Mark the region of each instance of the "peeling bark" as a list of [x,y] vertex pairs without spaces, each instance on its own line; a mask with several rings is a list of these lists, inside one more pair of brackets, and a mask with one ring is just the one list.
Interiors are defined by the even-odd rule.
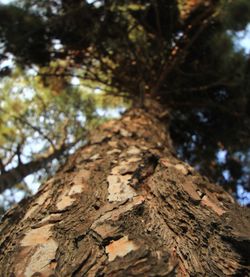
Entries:
[[150,100],[145,109],[131,109],[119,120],[106,123],[92,133],[88,144],[71,157],[63,168],[51,179],[43,185],[35,196],[23,201],[4,216],[1,226],[0,255],[1,276],[139,276],[249,276],[250,241],[250,215],[248,210],[238,206],[230,195],[198,174],[193,168],[177,159],[171,149],[171,145],[165,125],[161,123],[160,117],[163,111],[160,105]]

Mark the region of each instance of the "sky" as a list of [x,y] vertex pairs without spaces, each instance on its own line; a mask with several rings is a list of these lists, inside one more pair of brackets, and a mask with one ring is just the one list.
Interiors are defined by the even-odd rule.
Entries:
[[249,23],[245,31],[242,31],[238,32],[235,41],[235,45],[236,43],[237,48],[243,48],[246,53],[250,54],[250,25]]

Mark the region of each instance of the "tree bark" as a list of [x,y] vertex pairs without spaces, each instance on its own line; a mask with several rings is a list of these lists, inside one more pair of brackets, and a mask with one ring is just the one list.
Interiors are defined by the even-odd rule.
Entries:
[[165,124],[161,123],[161,119],[168,116],[159,104],[153,101],[147,101],[145,109],[134,108],[129,111],[119,120],[106,123],[92,133],[88,144],[71,157],[63,168],[51,179],[43,185],[35,196],[23,201],[4,216],[1,226],[0,259],[1,276],[145,276],[248,276],[250,258],[249,211],[238,206],[230,195],[218,186],[210,183],[206,178],[199,175],[193,168],[177,159],[173,153]]

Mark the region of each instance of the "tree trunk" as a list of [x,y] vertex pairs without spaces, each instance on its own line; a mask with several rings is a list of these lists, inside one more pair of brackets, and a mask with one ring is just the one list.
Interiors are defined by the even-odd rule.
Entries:
[[44,184],[35,196],[23,201],[4,216],[1,226],[0,259],[1,276],[158,276],[247,276],[249,272],[250,249],[249,220],[250,216],[248,210],[237,206],[231,196],[218,186],[210,183],[186,164],[178,160],[172,152],[166,126],[161,122],[163,117],[167,118],[167,114],[155,101],[149,101],[144,109],[135,108],[130,110],[119,120],[106,123],[91,134],[89,144],[70,157],[67,163],[54,177]]

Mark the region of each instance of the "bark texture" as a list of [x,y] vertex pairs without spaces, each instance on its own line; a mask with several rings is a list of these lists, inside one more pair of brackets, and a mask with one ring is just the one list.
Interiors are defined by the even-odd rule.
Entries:
[[194,169],[177,159],[172,152],[166,127],[160,118],[168,116],[156,102],[150,101],[145,109],[131,109],[119,121],[110,121],[94,131],[90,138],[90,143],[70,158],[65,166],[54,177],[44,184],[35,196],[23,201],[4,216],[1,226],[0,259],[1,276],[146,276],[248,276],[250,258],[249,211],[236,205],[230,195],[198,174]]

